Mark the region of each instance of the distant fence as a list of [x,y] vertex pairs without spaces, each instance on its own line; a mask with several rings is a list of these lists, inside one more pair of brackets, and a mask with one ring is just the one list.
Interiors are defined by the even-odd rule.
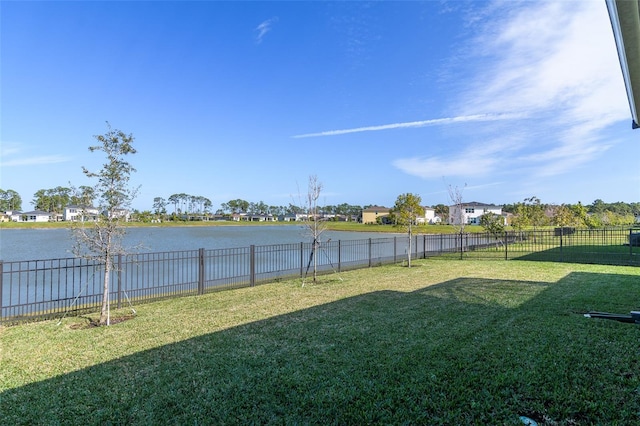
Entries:
[[[491,259],[543,261],[619,265],[640,266],[640,229],[605,228],[601,229],[579,229],[564,227],[548,230],[531,230],[505,233],[497,236],[490,236],[486,234],[473,234],[455,235],[461,240],[457,245],[459,252],[453,252],[443,253],[443,256],[464,259]],[[485,242],[491,239],[491,243],[485,245]]]
[[[112,306],[120,308],[130,303],[140,303],[163,298],[204,294],[212,291],[250,286],[295,277],[303,278],[312,273],[314,260],[320,274],[406,261],[409,241],[404,237],[384,238],[325,242],[315,251],[311,243],[285,244],[209,250],[201,249],[196,250],[122,255],[115,259],[115,268],[110,277],[110,298]],[[412,238],[411,257],[415,259],[433,256],[456,259],[515,259],[547,261],[597,263],[640,266],[640,231],[619,229],[577,230],[570,228],[557,230],[507,232],[498,236],[486,233],[474,234],[419,235]],[[104,276],[102,264],[78,258],[0,262],[0,324],[12,324],[26,321],[95,312],[101,305]]]

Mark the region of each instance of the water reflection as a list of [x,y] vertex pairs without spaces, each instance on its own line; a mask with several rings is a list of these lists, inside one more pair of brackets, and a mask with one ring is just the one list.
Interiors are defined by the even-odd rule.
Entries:
[[[246,247],[253,245],[285,244],[310,241],[308,229],[300,225],[288,226],[215,226],[151,227],[128,228],[124,245],[136,252],[158,252],[188,250]],[[74,242],[69,229],[0,229],[0,260],[7,262],[12,261],[62,258],[73,257],[72,250]],[[323,241],[350,240],[385,237],[390,235],[370,232],[325,231],[322,235]]]

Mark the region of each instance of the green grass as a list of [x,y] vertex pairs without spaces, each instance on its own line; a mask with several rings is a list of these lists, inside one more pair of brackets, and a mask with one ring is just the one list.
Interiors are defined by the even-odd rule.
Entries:
[[[183,221],[166,221],[161,223],[153,223],[133,222],[123,223],[124,226],[131,227],[174,227],[197,226],[300,226],[303,222],[258,222],[212,221],[193,221],[189,222]],[[327,229],[338,231],[371,232],[390,233],[404,233],[403,230],[391,225],[364,224],[356,222],[338,222],[328,221],[325,222]],[[71,222],[44,222],[40,223],[26,222],[0,222],[0,229],[30,229],[53,228],[70,228]],[[419,225],[412,230],[417,234],[449,234],[457,232],[457,228],[450,225]],[[474,233],[484,232],[483,228],[479,226],[465,226],[465,232]]]
[[[365,224],[354,222],[339,222],[327,221],[326,225],[328,229],[340,231],[371,232],[394,233],[407,233],[403,229],[393,225],[369,224]],[[454,234],[459,232],[459,228],[451,225],[441,224],[423,224],[413,227],[412,232],[415,234]],[[486,232],[481,226],[475,225],[467,225],[465,228],[465,233],[481,233]]]
[[[534,261],[561,262],[619,265],[640,266],[640,247],[634,246],[629,246],[627,236],[620,234],[614,238],[609,237],[605,240],[598,235],[594,237],[564,238],[562,246],[559,237],[548,236],[538,237],[534,240],[526,240],[522,242],[510,243],[506,248],[501,244],[488,247],[465,251],[462,255],[462,259],[504,259],[506,254],[511,259]],[[457,259],[461,257],[460,252],[451,252],[443,255],[443,257]]]
[[59,325],[52,321],[0,328],[0,424],[518,424],[520,414],[547,424],[636,424],[640,413],[639,326],[585,317],[581,314],[590,310],[626,313],[640,306],[640,272],[639,268],[535,262],[466,261],[418,260],[411,269],[393,265],[322,276],[320,283],[302,286],[299,280],[140,305],[134,319],[108,327],[84,328],[90,318],[67,318]]

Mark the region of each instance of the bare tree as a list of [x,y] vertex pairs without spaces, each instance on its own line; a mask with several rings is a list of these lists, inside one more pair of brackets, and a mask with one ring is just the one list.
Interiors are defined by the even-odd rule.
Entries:
[[453,212],[450,211],[450,217],[453,225],[457,227],[460,240],[460,250],[461,256],[464,251],[463,238],[464,230],[466,225],[463,198],[463,192],[466,187],[466,183],[462,189],[457,186],[448,185],[448,190],[449,196],[452,202]]
[[107,122],[108,130],[104,135],[93,136],[100,144],[88,147],[91,152],[101,151],[107,156],[107,161],[99,171],[92,172],[83,167],[83,172],[87,177],[98,181],[94,188],[98,203],[98,208],[101,213],[92,223],[81,221],[77,222],[72,229],[76,242],[73,253],[77,256],[92,260],[102,264],[104,271],[103,291],[102,304],[99,321],[100,325],[110,325],[110,308],[109,299],[110,275],[114,267],[114,256],[125,253],[122,242],[125,231],[121,223],[123,219],[122,211],[127,209],[135,196],[138,189],[131,189],[129,185],[130,176],[135,170],[125,159],[125,155],[137,153],[132,144],[135,138],[119,130],[113,129]]
[[464,229],[466,224],[464,211],[463,194],[464,188],[466,187],[466,183],[465,185],[461,190],[459,187],[450,185],[448,187],[448,191],[450,199],[452,203],[453,210],[452,212],[450,208],[450,214],[451,224],[457,227],[460,234],[464,233]]
[[319,181],[317,175],[310,175],[308,182],[308,188],[303,208],[306,214],[306,219],[305,224],[312,240],[312,249],[307,270],[313,265],[313,283],[317,282],[317,273],[318,265],[317,261],[318,251],[321,247],[321,235],[326,229],[325,219],[320,213],[320,209],[318,205],[318,199],[319,199],[324,185]]

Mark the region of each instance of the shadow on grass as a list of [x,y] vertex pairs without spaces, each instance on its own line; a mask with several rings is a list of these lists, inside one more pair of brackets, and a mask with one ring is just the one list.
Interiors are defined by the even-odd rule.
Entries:
[[366,294],[167,345],[0,393],[0,418],[3,424],[448,424],[518,424],[518,415],[525,415],[543,423],[574,424],[630,424],[637,421],[640,410],[640,378],[638,361],[638,326],[585,318],[579,313],[591,310],[623,312],[638,308],[640,293],[635,277],[611,274],[572,273],[555,284],[461,278],[408,293],[385,291]]
[[519,260],[538,261],[566,262],[571,263],[593,264],[639,266],[640,264],[640,249],[622,245],[617,246],[575,246],[557,247],[535,252],[520,255],[516,252],[511,253],[510,258]]

